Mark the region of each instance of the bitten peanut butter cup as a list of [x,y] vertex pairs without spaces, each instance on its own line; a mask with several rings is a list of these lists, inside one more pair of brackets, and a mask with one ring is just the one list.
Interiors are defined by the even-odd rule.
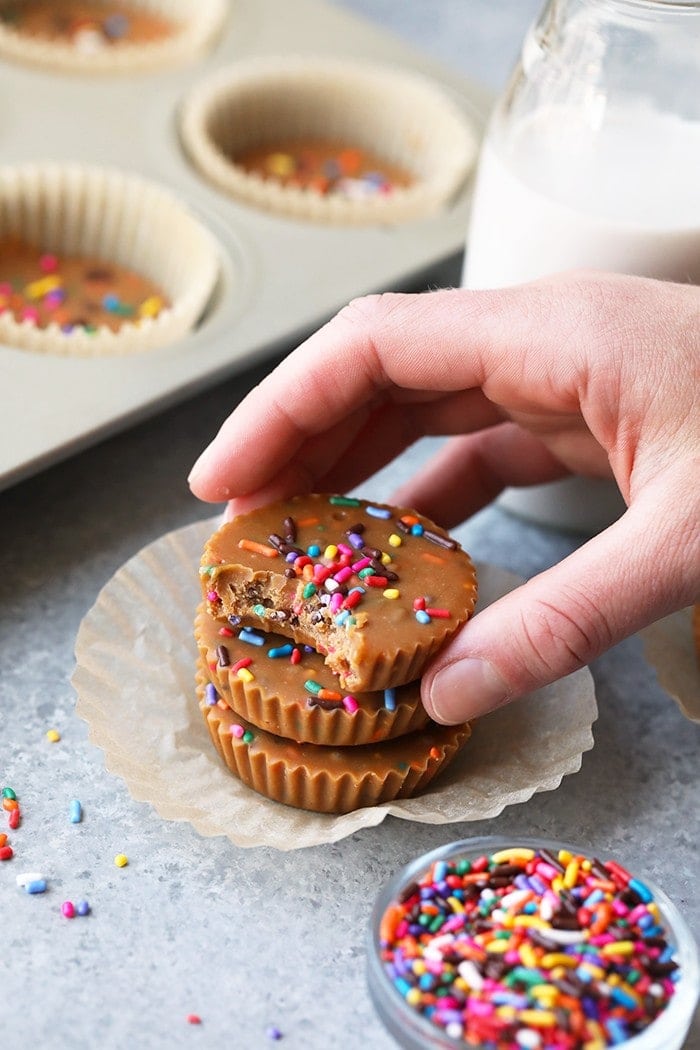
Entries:
[[230,771],[259,794],[286,805],[315,812],[339,814],[401,798],[411,797],[423,791],[440,772],[444,770],[470,737],[470,725],[440,726],[430,723],[427,728],[385,742],[349,747],[330,747],[294,742],[259,729],[229,709],[208,702],[205,692],[206,675],[200,658],[197,677],[197,692],[200,709],[216,749]]
[[195,623],[195,638],[208,675],[207,697],[214,702],[221,700],[237,714],[259,728],[291,740],[329,746],[362,745],[399,736],[427,726],[428,717],[421,703],[419,682],[377,692],[349,694],[338,689],[337,681],[318,653],[283,636],[222,624],[213,619],[201,605]]
[[322,653],[328,668],[337,675],[340,689],[369,692],[395,687],[418,679],[427,661],[473,613],[477,596],[476,571],[467,553],[443,529],[415,511],[337,495],[313,494],[280,501],[238,517],[221,527],[206,544],[200,567],[203,595],[213,618],[280,634]]

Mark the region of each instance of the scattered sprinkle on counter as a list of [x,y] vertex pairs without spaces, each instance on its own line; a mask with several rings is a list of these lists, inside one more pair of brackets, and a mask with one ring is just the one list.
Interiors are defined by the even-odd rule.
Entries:
[[187,1015],[186,1020],[191,1025],[201,1025],[202,1021],[201,1016],[192,1013]]
[[380,924],[381,959],[386,975],[407,1004],[452,1038],[469,1046],[487,1046],[493,1050],[556,1048],[603,1050],[629,1040],[649,1026],[668,1005],[680,974],[658,908],[648,887],[613,860],[604,862],[568,852],[517,847],[478,857],[436,861],[422,877],[407,887],[386,910]]
[[82,822],[82,806],[79,800],[75,799],[70,802],[69,813],[69,821],[74,824]]
[[55,729],[49,729],[46,733],[46,738],[49,742],[54,743],[61,741],[61,736],[59,732]]
[[266,1034],[269,1039],[273,1041],[277,1041],[283,1038],[283,1034],[278,1027],[274,1025],[270,1025],[266,1030]]
[[114,858],[114,863],[117,867],[122,868],[128,865],[129,861],[127,856],[122,853],[118,853]]

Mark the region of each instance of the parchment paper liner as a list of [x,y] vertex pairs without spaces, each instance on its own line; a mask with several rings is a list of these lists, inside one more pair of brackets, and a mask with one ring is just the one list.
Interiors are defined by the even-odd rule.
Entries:
[[93,74],[113,74],[153,70],[177,65],[195,58],[207,47],[221,26],[227,11],[227,0],[129,0],[129,6],[150,11],[173,23],[175,28],[172,34],[160,40],[140,43],[121,42],[108,45],[94,52],[83,52],[69,42],[49,41],[32,36],[0,22],[0,57],[64,73]]
[[[196,167],[211,182],[230,196],[266,211],[308,221],[336,224],[395,223],[427,216],[439,209],[459,190],[474,164],[478,140],[466,117],[441,89],[427,78],[390,67],[310,57],[281,57],[249,60],[215,73],[195,88],[183,104],[180,127],[183,144]],[[411,186],[394,188],[390,194],[351,199],[335,194],[322,195],[246,172],[230,159],[243,149],[284,141],[312,138],[365,148],[413,175]]]
[[0,314],[0,342],[19,349],[85,356],[134,352],[171,344],[186,334],[196,323],[212,294],[219,271],[219,248],[214,238],[170,191],[150,181],[115,170],[78,165],[34,164],[15,167],[0,167],[0,239],[16,237],[52,253],[95,256],[106,263],[115,262],[155,281],[172,303],[155,317],[126,322],[115,333],[104,325],[91,335],[80,329],[65,334],[56,323],[40,329],[29,321],[17,322],[9,311]]
[[679,611],[651,625],[640,632],[646,658],[655,670],[660,685],[676,702],[684,715],[693,722],[700,722],[700,665],[694,636],[693,619],[693,607]]
[[[528,800],[535,792],[557,788],[563,776],[580,770],[582,754],[593,746],[592,725],[598,714],[592,678],[586,668],[476,722],[467,748],[420,798],[396,801],[337,817],[298,811],[264,799],[231,777],[214,751],[194,698],[193,679],[197,653],[192,630],[193,613],[200,598],[198,567],[203,544],[220,523],[214,518],[168,533],[131,558],[105,586],[81,624],[76,641],[76,666],[72,679],[77,695],[76,712],[88,722],[90,740],[104,751],[106,769],[122,777],[134,799],[150,802],[163,818],[190,822],[202,836],[224,835],[240,847],[271,846],[282,851],[336,841],[362,828],[379,824],[388,814],[404,819],[439,824],[496,817],[506,806]],[[486,564],[478,565],[481,607],[523,581],[497,568]]]
[[[277,660],[263,660],[263,672],[259,670],[260,660],[255,660],[255,679],[248,683],[230,672],[229,667],[221,667],[216,658],[215,642],[224,642],[231,653],[231,664],[235,665],[243,650],[251,647],[218,637],[212,619],[201,602],[195,621],[195,637],[205,666],[213,659],[215,667],[207,666],[208,677],[220,696],[233,711],[254,725],[278,736],[328,746],[354,746],[392,738],[423,727],[429,719],[420,701],[420,682],[412,683],[396,689],[396,707],[390,711],[384,704],[384,695],[354,694],[359,706],[353,714],[344,709],[329,710],[307,705],[304,699],[303,678],[308,671],[300,672],[298,694],[282,689],[282,695],[270,687],[270,678],[265,666],[275,667]],[[306,656],[300,666],[314,669],[313,677],[327,688],[335,689],[334,677],[323,665],[323,658],[313,653],[313,663]],[[287,643],[288,639],[273,635],[275,645]]]
[[[422,793],[433,779],[447,766],[470,736],[470,726],[432,726],[421,732],[379,743],[339,748],[296,743],[258,729],[230,710],[207,705],[204,699],[205,672],[200,658],[197,664],[197,695],[199,708],[217,752],[233,774],[263,796],[287,805],[314,812],[343,813],[389,801]],[[235,724],[254,734],[250,743],[233,735],[231,729]]]

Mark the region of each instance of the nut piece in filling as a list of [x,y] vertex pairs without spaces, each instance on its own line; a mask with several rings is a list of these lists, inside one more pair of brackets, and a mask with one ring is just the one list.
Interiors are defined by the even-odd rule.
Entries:
[[313,494],[280,501],[239,517],[221,527],[206,544],[200,567],[203,594],[212,617],[285,635],[320,652],[342,688],[367,692],[393,687],[418,679],[426,662],[473,613],[477,596],[476,572],[468,554],[443,529],[415,511],[342,496]]

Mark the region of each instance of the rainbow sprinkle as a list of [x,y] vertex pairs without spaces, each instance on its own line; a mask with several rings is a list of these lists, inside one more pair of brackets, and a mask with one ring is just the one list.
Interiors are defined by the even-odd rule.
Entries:
[[670,1001],[680,972],[650,889],[613,860],[602,862],[566,851],[515,847],[476,857],[437,861],[384,911],[380,926],[380,957],[388,978],[406,1003],[453,1039],[491,1050],[600,1050],[623,1043],[650,1025]]

